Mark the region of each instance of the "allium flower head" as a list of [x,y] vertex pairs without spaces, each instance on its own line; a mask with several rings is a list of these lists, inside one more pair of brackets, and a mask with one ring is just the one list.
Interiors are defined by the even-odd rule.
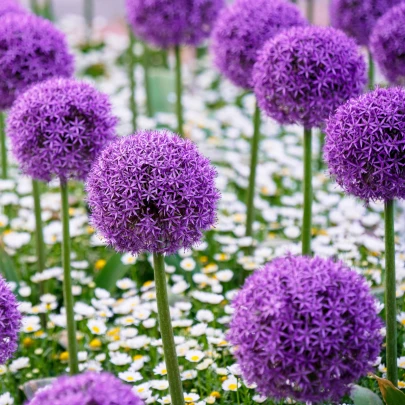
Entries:
[[30,14],[23,14],[9,13],[2,17],[0,27],[0,110],[9,108],[15,99],[29,87],[34,84],[53,77],[70,77],[74,70],[72,57],[68,50],[64,34],[55,28],[53,24],[46,20]]
[[385,89],[380,88],[356,98],[352,99],[337,109],[336,113],[329,119],[326,130],[327,135],[324,151],[324,156],[329,168],[330,174],[347,193],[352,194],[366,201],[373,200],[390,200],[396,198],[405,198],[405,90],[401,88],[393,88]]
[[0,4],[0,17],[2,17],[8,13],[19,13],[19,14],[28,12],[16,1],[14,0],[2,0]]
[[266,0],[239,0],[222,11],[214,28],[212,37],[213,41],[212,46],[215,64],[222,73],[236,85],[248,89],[252,87],[252,72],[253,66],[256,61],[258,52],[266,41],[276,35],[283,30],[296,26],[306,26],[307,22],[296,5],[283,0],[270,1]]
[[18,335],[21,324],[21,315],[17,308],[18,308],[18,303],[15,296],[12,292],[4,279],[0,275],[0,366],[12,357],[17,348]]
[[370,37],[370,46],[373,57],[382,72],[391,83],[405,85],[405,3],[401,3],[392,8],[377,21]]
[[201,155],[194,144],[168,131],[139,131],[133,135],[119,139],[107,147],[93,166],[87,181],[88,200],[92,213],[91,221],[94,226],[116,250],[137,254],[143,252],[164,253],[171,254],[182,248],[189,249],[201,239],[203,231],[208,230],[216,221],[216,205],[219,195],[215,185],[216,172],[207,159]]
[[349,390],[349,385],[368,373],[380,352],[382,341],[381,328],[383,324],[377,314],[375,302],[364,279],[340,262],[318,258],[288,256],[274,260],[248,278],[233,303],[235,311],[231,322],[228,340],[237,347],[235,353],[244,377],[248,382],[257,384],[257,389],[262,395],[279,399],[288,397],[305,402],[339,401]]
[[55,78],[33,86],[16,100],[9,114],[7,132],[12,142],[12,150],[24,173],[34,178],[45,181],[50,181],[53,176],[59,177],[63,182],[71,178],[83,180],[87,175],[94,160],[108,142],[115,138],[115,127],[117,120],[112,114],[110,102],[107,96],[99,92],[92,85],[72,79]]
[[283,124],[298,123],[308,128],[321,126],[326,118],[340,105],[350,98],[363,92],[366,81],[366,67],[364,59],[354,41],[346,36],[343,32],[332,28],[311,26],[294,28],[280,34],[265,44],[254,67],[253,74],[254,89],[260,106],[268,115]]
[[330,7],[330,13],[331,25],[336,28],[343,30],[348,35],[356,39],[357,43],[360,45],[368,45],[369,41],[369,37],[377,20],[392,7],[400,2],[402,0],[331,0]]
[[98,374],[93,372],[86,372],[88,373],[78,375],[71,377],[59,377],[50,387],[38,392],[28,405],[88,405],[92,404],[103,405],[143,405],[144,403],[132,390],[130,386],[122,382],[111,374],[105,373]]
[[126,6],[129,21],[136,35],[145,41],[162,48],[166,48],[177,45],[198,45],[210,35],[211,31],[219,12],[224,5],[224,0],[126,0]]

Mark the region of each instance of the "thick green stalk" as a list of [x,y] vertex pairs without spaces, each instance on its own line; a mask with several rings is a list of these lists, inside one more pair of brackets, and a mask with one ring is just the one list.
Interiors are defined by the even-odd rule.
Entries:
[[41,15],[41,11],[37,0],[31,0],[30,2],[32,11],[36,14],[39,15]]
[[67,324],[68,344],[70,375],[78,374],[79,370],[78,365],[78,353],[76,335],[76,326],[74,318],[74,303],[72,291],[71,269],[70,260],[70,242],[69,217],[68,186],[66,182],[61,182],[62,221],[63,227],[62,254],[62,258],[64,274],[64,280],[63,285]]
[[395,208],[393,199],[385,202],[385,285],[385,304],[386,326],[386,341],[387,357],[386,361],[387,369],[387,377],[396,387],[398,383],[397,354],[397,344],[396,297],[396,285],[395,262],[395,242],[394,219]]
[[144,49],[142,61],[144,70],[144,84],[145,88],[146,100],[147,116],[152,117],[153,115],[153,109],[152,102],[151,89],[149,77],[149,70],[150,58],[149,49],[146,43],[144,43]]
[[130,108],[132,113],[132,117],[131,122],[133,131],[136,131],[137,127],[137,116],[136,93],[136,85],[135,74],[136,62],[134,53],[135,37],[133,33],[131,28],[129,26],[129,35],[130,41],[128,51],[128,71],[130,86]]
[[176,66],[176,97],[177,95],[176,102],[176,109],[178,124],[177,132],[182,136],[184,136],[183,123],[183,117],[182,94],[183,89],[182,82],[182,75],[181,54],[181,50],[180,46],[175,46]]
[[251,144],[251,155],[250,172],[248,188],[247,197],[247,206],[246,229],[246,236],[252,236],[253,230],[253,224],[255,216],[254,198],[255,194],[256,172],[258,160],[259,145],[260,139],[260,122],[261,124],[260,110],[256,102],[254,115],[253,120],[254,126],[254,130],[252,139]]
[[2,174],[1,172],[2,179],[6,179],[8,177],[8,173],[7,152],[6,138],[5,127],[5,114],[4,112],[0,112],[0,138],[1,156],[1,160]]
[[45,18],[51,21],[54,21],[53,5],[52,0],[46,0],[44,6],[42,14],[44,18]]
[[37,261],[38,271],[41,272],[45,269],[45,251],[43,235],[42,219],[41,217],[40,184],[38,180],[33,179],[32,184],[33,188],[34,208],[35,217],[36,225],[36,241]]
[[368,86],[370,90],[374,89],[375,75],[374,63],[371,52],[369,50],[368,52]]
[[311,128],[305,128],[304,131],[304,200],[303,215],[302,238],[302,255],[311,255],[311,241],[312,219],[312,200],[313,196],[312,187],[312,132]]
[[307,18],[308,20],[311,24],[314,23],[314,5],[313,1],[315,0],[307,0]]
[[94,16],[94,1],[92,0],[84,0],[84,15],[87,27],[87,40],[90,42],[92,35],[92,28]]
[[184,405],[184,398],[178,363],[178,362],[170,314],[167,289],[165,267],[163,254],[153,254],[153,258],[155,278],[157,304],[160,330],[163,344],[163,348],[168,378],[172,405]]

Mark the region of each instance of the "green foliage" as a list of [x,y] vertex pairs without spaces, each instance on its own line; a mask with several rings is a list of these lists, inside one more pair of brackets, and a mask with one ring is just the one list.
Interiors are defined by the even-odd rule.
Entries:
[[123,278],[129,269],[130,266],[123,264],[121,260],[121,254],[116,253],[108,260],[106,264],[97,276],[96,275],[95,282],[98,288],[102,288],[110,292],[115,290],[117,281]]

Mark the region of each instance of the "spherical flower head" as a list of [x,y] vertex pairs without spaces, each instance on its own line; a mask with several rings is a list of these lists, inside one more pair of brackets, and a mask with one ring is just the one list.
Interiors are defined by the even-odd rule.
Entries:
[[381,349],[382,337],[380,331],[383,325],[377,314],[376,305],[365,280],[340,262],[318,258],[285,256],[274,260],[248,278],[233,302],[234,312],[228,336],[229,341],[236,346],[235,353],[244,377],[248,382],[257,384],[257,389],[262,395],[278,399],[289,397],[299,401],[316,403],[326,401],[339,401],[349,390],[348,385],[369,373]]
[[91,221],[93,225],[117,251],[128,252],[135,254],[146,252],[173,254],[181,248],[188,249],[201,240],[203,231],[210,229],[216,221],[216,205],[219,195],[215,185],[216,172],[207,159],[201,155],[194,144],[168,131],[139,131],[133,135],[119,139],[107,147],[93,166],[87,181],[88,202],[92,211]]
[[265,44],[259,55],[253,71],[254,88],[260,108],[264,110],[268,115],[283,124],[297,123],[307,128],[322,126],[325,119],[340,105],[350,98],[361,94],[364,89],[366,81],[366,67],[364,59],[354,41],[346,36],[343,32],[332,28],[311,26],[294,28],[280,34]]
[[392,7],[400,2],[402,0],[363,0],[359,1],[355,0],[331,0],[330,7],[330,13],[331,25],[336,28],[343,30],[348,35],[356,40],[359,45],[368,45],[370,35],[377,20]]
[[17,348],[18,335],[21,324],[21,315],[18,309],[18,303],[14,294],[13,294],[5,280],[0,275],[0,365],[4,364],[8,360],[12,357]]
[[395,198],[405,198],[405,109],[405,90],[401,88],[378,89],[351,100],[337,109],[336,113],[329,119],[326,130],[326,141],[324,149],[324,156],[329,168],[329,173],[345,191],[366,201],[375,200],[381,200],[388,201]]
[[28,12],[19,4],[19,3],[14,0],[2,0],[0,6],[0,18],[2,17],[8,13],[17,13],[19,14]]
[[10,112],[8,119],[7,132],[11,140],[12,150],[24,174],[43,181],[49,181],[55,176],[64,182],[71,178],[80,180],[84,180],[90,170],[92,163],[107,143],[115,138],[115,128],[117,120],[113,115],[108,97],[97,90],[90,84],[72,79],[56,78],[33,86],[17,99]]
[[405,84],[405,3],[402,3],[392,8],[377,21],[370,37],[370,48],[374,59],[377,63],[381,71],[391,83],[402,85]]
[[265,42],[279,33],[294,26],[306,26],[307,22],[296,5],[285,1],[251,0],[239,0],[222,11],[213,30],[212,41],[212,49],[215,64],[222,73],[236,85],[246,89],[252,89],[252,72],[253,66],[256,61],[258,52]]
[[132,390],[130,386],[124,383],[109,373],[102,373],[86,372],[86,373],[70,377],[59,377],[50,387],[38,392],[28,405],[65,405],[69,404],[80,405],[88,405],[92,404],[103,405],[143,405],[144,403]]
[[54,27],[53,23],[30,14],[7,13],[1,20],[0,32],[0,110],[10,108],[15,99],[29,87],[34,84],[53,77],[70,77],[74,72],[73,59],[68,49],[64,34]]
[[210,35],[213,26],[221,9],[224,5],[224,0],[126,0],[126,7],[129,21],[136,35],[145,41],[162,48],[166,48],[178,45],[198,45]]

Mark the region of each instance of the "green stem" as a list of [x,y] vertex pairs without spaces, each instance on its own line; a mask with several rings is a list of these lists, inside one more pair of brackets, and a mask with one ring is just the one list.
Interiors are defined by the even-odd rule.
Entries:
[[135,38],[131,28],[129,28],[129,35],[130,41],[128,51],[128,71],[130,86],[130,107],[132,114],[132,118],[131,122],[133,131],[136,131],[137,127],[137,116],[136,93],[136,89],[135,70],[136,64],[134,52]]
[[396,387],[398,383],[397,355],[396,302],[396,286],[395,263],[395,242],[394,219],[395,208],[393,199],[385,202],[385,271],[386,275],[385,284],[385,303],[386,325],[387,377]]
[[46,0],[43,10],[43,14],[42,12],[43,17],[51,21],[54,21],[53,7],[52,0]]
[[7,152],[6,138],[5,127],[5,114],[4,112],[0,112],[0,137],[1,157],[2,177],[3,179],[7,179],[8,175]]
[[313,0],[307,0],[307,17],[308,21],[312,24],[314,21],[314,7]]
[[374,87],[375,78],[374,63],[371,52],[369,50],[368,52],[368,63],[369,61],[368,68],[368,86],[371,91]]
[[153,258],[155,277],[156,295],[158,310],[159,324],[162,338],[164,355],[166,364],[172,405],[184,405],[184,398],[178,363],[170,314],[167,289],[165,267],[163,255],[154,253]]
[[176,107],[178,126],[177,131],[179,135],[184,136],[183,123],[183,117],[182,94],[182,75],[181,54],[181,50],[180,46],[175,46],[176,66]]
[[34,13],[38,15],[41,15],[41,11],[37,0],[31,0],[30,2],[31,8]]
[[256,172],[258,160],[258,156],[260,137],[260,122],[261,124],[260,110],[256,102],[254,115],[253,119],[254,125],[254,131],[251,143],[251,157],[250,172],[248,189],[247,196],[247,206],[246,229],[246,236],[252,236],[253,230],[253,224],[255,215],[254,198],[255,194]]
[[[45,249],[43,235],[42,218],[41,216],[40,185],[39,181],[33,179],[32,183],[33,191],[34,205],[34,209],[36,225],[36,242],[37,260],[38,272],[42,272],[45,268]],[[43,290],[43,283],[41,283],[42,288]],[[46,291],[41,291],[42,293]]]
[[144,50],[142,62],[143,62],[144,74],[144,84],[145,88],[146,100],[147,115],[150,117],[154,116],[153,115],[153,109],[152,102],[151,89],[149,77],[149,70],[150,58],[149,49],[146,43],[144,43]]
[[312,200],[313,196],[312,187],[312,133],[311,128],[305,128],[304,131],[304,202],[303,215],[302,238],[302,255],[311,255],[311,241],[312,219]]
[[94,1],[92,0],[84,0],[84,15],[87,27],[87,40],[90,42],[92,35],[92,28],[94,16]]
[[62,251],[64,278],[63,288],[64,292],[64,300],[66,312],[67,325],[68,341],[69,365],[71,375],[78,374],[79,370],[78,365],[78,356],[76,334],[76,327],[74,317],[74,303],[72,291],[71,269],[70,262],[70,242],[69,219],[68,187],[66,181],[61,181],[61,191],[62,213],[63,232]]

